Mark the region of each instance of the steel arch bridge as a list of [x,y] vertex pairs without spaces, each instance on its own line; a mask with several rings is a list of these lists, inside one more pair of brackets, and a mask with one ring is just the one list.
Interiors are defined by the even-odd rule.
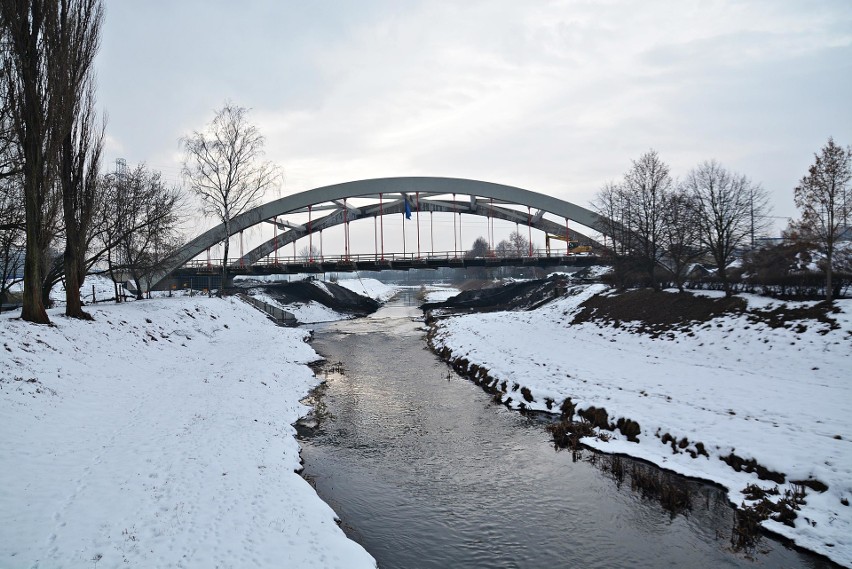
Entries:
[[[437,177],[395,177],[360,180],[320,187],[298,193],[264,204],[233,218],[229,236],[223,223],[214,227],[188,242],[176,252],[167,266],[150,281],[153,288],[177,269],[224,240],[260,223],[271,223],[282,232],[233,261],[228,267],[251,266],[284,246],[317,232],[361,219],[403,213],[408,209],[412,212],[437,212],[474,215],[513,222],[554,235],[566,235],[569,222],[591,228],[603,227],[603,218],[590,210],[557,198],[517,187],[469,179]],[[308,224],[299,224],[278,220],[279,215],[309,214]],[[571,238],[584,244],[599,245],[589,237],[571,227]],[[377,202],[359,206],[347,202],[353,198],[365,198]],[[544,218],[546,213],[565,221],[560,223]],[[315,219],[311,217],[314,212],[321,215]],[[526,208],[523,212],[510,206]],[[458,194],[468,199],[457,200]]]

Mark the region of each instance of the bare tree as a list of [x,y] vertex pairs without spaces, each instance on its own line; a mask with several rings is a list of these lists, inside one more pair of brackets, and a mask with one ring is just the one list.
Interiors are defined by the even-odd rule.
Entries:
[[91,83],[84,95],[81,108],[68,139],[63,144],[61,163],[62,167],[61,176],[65,230],[64,270],[66,295],[66,316],[91,320],[90,315],[82,310],[80,290],[87,272],[86,256],[92,236],[92,227],[96,213],[103,199],[104,185],[99,171],[103,144],[105,125],[96,126],[95,121],[93,89]]
[[623,186],[613,182],[607,182],[599,191],[592,203],[592,207],[599,215],[599,225],[595,228],[603,234],[605,243],[608,237],[613,264],[613,277],[620,289],[628,286],[630,268],[633,264],[635,241],[635,234],[628,228],[629,216],[629,201]]
[[663,249],[676,285],[682,293],[686,276],[687,268],[704,254],[704,250],[700,244],[700,229],[701,225],[698,210],[694,198],[681,186],[669,195],[663,209]]
[[131,173],[121,173],[106,177],[107,195],[101,214],[102,230],[100,235],[101,249],[99,253],[107,255],[108,269],[116,286],[116,299],[119,300],[116,271],[128,274],[137,287],[137,298],[141,298],[144,283],[150,285],[147,279],[161,267],[178,245],[178,229],[183,217],[183,196],[179,189],[164,184],[160,172],[149,170],[145,164],[140,164]]
[[264,154],[264,139],[257,128],[248,121],[246,108],[227,103],[217,113],[210,125],[202,132],[197,131],[181,140],[184,151],[183,172],[192,190],[203,200],[205,214],[219,219],[225,226],[226,232],[224,243],[221,293],[227,282],[227,270],[231,221],[234,217],[257,205],[266,190],[271,188],[278,182],[278,169],[270,162],[261,160]]
[[65,106],[73,111],[66,116],[65,135],[62,141],[59,178],[62,190],[65,231],[65,248],[63,257],[66,297],[66,316],[91,320],[91,315],[83,311],[79,290],[86,275],[85,261],[91,226],[102,192],[100,173],[100,162],[106,123],[97,126],[94,108],[95,95],[93,63],[99,47],[104,10],[100,0],[81,0],[69,6],[66,0],[61,3],[61,34],[65,48],[60,55],[64,57],[62,65]]
[[665,232],[665,206],[673,185],[668,165],[661,161],[656,151],[650,150],[634,161],[620,184],[608,183],[598,193],[592,205],[602,217],[601,226],[596,229],[611,238],[615,263],[615,273],[622,285],[627,284],[628,276],[634,265],[638,265],[647,276],[649,282],[655,289],[659,287],[656,277],[656,268],[664,251],[663,243]]
[[661,161],[656,151],[650,150],[633,162],[631,169],[624,176],[623,189],[627,203],[627,226],[635,235],[635,252],[641,260],[653,288],[659,288],[656,276],[656,268],[663,251],[662,245],[665,226],[664,206],[673,184],[668,165]]
[[701,230],[700,240],[715,260],[718,276],[727,296],[732,295],[728,267],[733,260],[737,249],[751,242],[756,232],[762,232],[765,227],[768,210],[768,198],[764,190],[745,176],[728,171],[719,162],[707,161],[690,171],[684,182],[684,186],[695,201],[698,212]]
[[37,0],[1,0],[0,5],[0,16],[7,41],[3,56],[3,76],[5,95],[9,101],[15,140],[20,149],[23,174],[26,234],[26,253],[24,273],[24,290],[22,319],[33,322],[49,323],[48,317],[41,299],[42,271],[42,257],[53,235],[49,201],[61,137],[58,118],[62,112],[60,98],[50,93],[55,83],[50,79],[56,75],[53,56],[57,47],[56,37],[52,32],[57,15],[54,3]]
[[[6,303],[10,288],[22,281],[25,220],[19,148],[15,143],[8,89],[0,89],[0,304]],[[0,29],[0,42],[7,42],[7,30],[4,25]],[[0,74],[5,70],[0,68]]]
[[525,257],[530,255],[530,243],[527,237],[518,231],[512,231],[507,239],[500,241],[495,248],[495,253],[501,257]]
[[794,191],[795,204],[802,212],[802,224],[813,242],[825,256],[823,267],[825,274],[825,300],[830,303],[833,299],[833,289],[832,278],[834,267],[836,245],[843,232],[849,230],[849,216],[852,211],[852,147],[843,148],[838,146],[831,136],[819,154],[815,154],[815,160]]
[[470,258],[485,257],[489,254],[489,250],[490,250],[488,241],[484,237],[480,236],[475,239],[473,243],[471,248],[465,254],[465,258]]
[[0,0],[0,19],[6,44],[3,54],[3,89],[8,100],[15,142],[18,146],[22,165],[26,231],[26,251],[22,319],[39,323],[49,323],[42,295],[45,272],[45,255],[57,231],[56,219],[61,205],[56,186],[62,148],[72,130],[80,92],[79,72],[89,68],[91,60],[87,54],[91,45],[97,46],[97,36],[100,27],[90,25],[92,15],[102,13],[100,0]]
[[22,281],[24,234],[24,220],[23,201],[20,195],[22,191],[20,180],[13,177],[1,177],[0,182],[0,303],[6,302],[10,288]]
[[609,238],[612,251],[614,255],[628,255],[632,249],[632,239],[633,235],[627,228],[625,224],[627,217],[627,202],[623,188],[619,184],[612,182],[607,182],[599,191],[592,203],[592,207],[599,215],[599,225],[595,228],[603,234],[604,239]]
[[315,245],[310,246],[306,245],[299,250],[299,258],[303,263],[307,263],[321,258],[321,254],[319,248]]

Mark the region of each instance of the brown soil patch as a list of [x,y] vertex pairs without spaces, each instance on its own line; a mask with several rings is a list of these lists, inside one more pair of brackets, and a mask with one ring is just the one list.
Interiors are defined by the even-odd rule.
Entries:
[[614,295],[603,296],[599,295],[591,297],[582,304],[582,308],[572,322],[577,323],[592,321],[600,321],[617,326],[622,322],[642,322],[646,331],[652,332],[666,330],[686,325],[692,322],[705,322],[727,313],[742,313],[746,308],[746,301],[739,297],[712,298],[685,293],[673,293],[657,291],[650,289],[637,289]]
[[[748,319],[752,322],[763,322],[773,328],[791,327],[791,321],[812,320],[827,325],[819,331],[824,334],[831,330],[839,329],[840,325],[829,315],[838,313],[840,309],[824,302],[812,306],[800,307],[790,307],[783,305],[770,310],[761,311],[757,310],[750,311]],[[794,327],[799,334],[807,331],[807,324],[800,322]]]

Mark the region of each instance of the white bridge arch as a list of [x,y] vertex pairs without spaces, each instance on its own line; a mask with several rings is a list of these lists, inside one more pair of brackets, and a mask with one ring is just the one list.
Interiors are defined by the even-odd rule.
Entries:
[[[546,212],[568,222],[591,228],[603,227],[602,218],[590,210],[557,198],[517,187],[470,179],[437,177],[395,177],[360,180],[320,187],[281,198],[262,205],[233,218],[230,223],[231,233],[227,236],[224,224],[217,225],[193,239],[176,252],[171,261],[151,282],[155,286],[173,271],[227,238],[260,223],[275,223],[283,231],[280,235],[261,244],[233,262],[235,266],[250,265],[271,254],[276,249],[314,233],[342,224],[365,218],[403,213],[407,203],[412,211],[458,213],[501,219],[529,226],[550,234],[563,235],[567,226],[544,218]],[[311,222],[309,226],[279,223],[276,217],[297,213],[305,213],[310,210],[325,213]],[[355,206],[346,202],[349,198],[367,198],[379,200],[375,205]],[[591,244],[595,242],[581,232],[571,229],[572,238]],[[523,206],[536,213],[521,212],[506,205]],[[457,195],[468,196],[466,200],[456,201]]]

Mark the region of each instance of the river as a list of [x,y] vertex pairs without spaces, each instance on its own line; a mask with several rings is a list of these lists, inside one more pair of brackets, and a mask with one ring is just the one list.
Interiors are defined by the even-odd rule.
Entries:
[[299,427],[305,476],[341,518],[344,530],[376,558],[381,568],[478,567],[484,568],[613,567],[649,568],[666,567],[835,567],[817,556],[787,548],[782,543],[766,537],[748,551],[733,551],[730,539],[734,514],[723,491],[714,486],[677,477],[677,483],[690,488],[692,510],[673,515],[600,467],[607,458],[587,452],[584,459],[574,461],[571,451],[555,451],[545,427],[546,417],[524,415],[497,404],[477,386],[455,374],[426,348],[424,324],[412,292],[406,291],[370,317],[314,326],[313,347],[328,360],[320,375],[327,380],[316,396],[317,418]]

